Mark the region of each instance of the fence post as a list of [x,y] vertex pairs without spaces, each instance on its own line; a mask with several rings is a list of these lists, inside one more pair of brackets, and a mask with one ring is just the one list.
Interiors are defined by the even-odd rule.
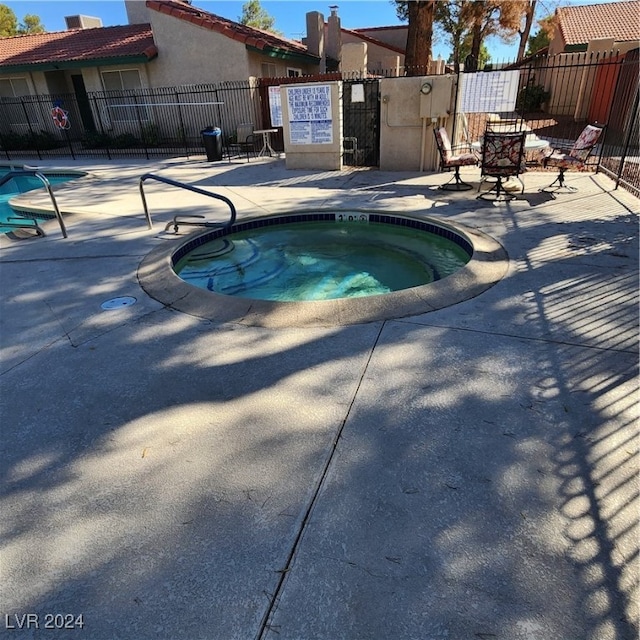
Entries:
[[[29,131],[33,140],[35,140],[34,134],[29,117],[29,115],[25,105],[24,100],[20,97],[20,102],[24,112]],[[42,156],[37,141],[35,143],[36,150],[38,155],[38,159],[42,160]]]
[[143,145],[145,151],[145,155],[146,159],[149,159],[149,155],[147,145],[147,141],[146,141],[143,129],[142,120],[140,114],[140,110],[138,104],[138,97],[135,93],[133,95],[136,113],[136,117],[138,122],[140,135],[140,139]]
[[[628,130],[621,156],[615,187],[617,189],[620,183],[627,155],[631,142],[632,134],[634,130],[634,126],[630,126]],[[638,115],[638,111],[640,94],[637,90],[633,108],[632,109],[633,115],[629,122],[635,122]]]
[[180,105],[180,95],[177,90],[175,93],[176,102],[178,105],[178,116],[180,128],[180,136],[182,139],[182,143],[185,149],[185,154],[188,159],[188,150],[186,137],[183,117],[182,112]]

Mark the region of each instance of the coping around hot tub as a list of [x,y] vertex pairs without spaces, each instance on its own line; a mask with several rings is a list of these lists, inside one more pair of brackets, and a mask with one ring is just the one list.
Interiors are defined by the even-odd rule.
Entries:
[[[335,211],[295,212],[255,218],[237,223],[227,231],[208,229],[184,238],[178,245],[157,247],[143,259],[138,270],[139,281],[145,292],[168,307],[185,313],[216,322],[233,322],[247,325],[273,328],[350,325],[419,315],[441,309],[478,296],[503,278],[508,268],[508,257],[503,247],[494,239],[480,231],[458,223],[444,222],[431,217],[419,217],[391,212],[373,212],[354,210],[349,212]],[[213,239],[235,231],[291,222],[343,220],[347,216],[365,214],[370,221],[404,226],[428,231],[451,239],[470,253],[471,258],[465,266],[453,274],[432,283],[380,295],[319,301],[291,302],[279,302],[222,295],[188,284],[174,272],[173,265],[187,252]]]

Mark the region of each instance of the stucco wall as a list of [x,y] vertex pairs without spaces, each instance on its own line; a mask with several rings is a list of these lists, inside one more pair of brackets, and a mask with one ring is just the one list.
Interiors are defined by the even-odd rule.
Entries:
[[250,77],[247,51],[245,45],[205,28],[154,11],[150,13],[152,27],[159,54],[150,66],[149,73],[151,85],[157,87],[232,81]]
[[[280,87],[282,108],[283,125],[283,137],[286,156],[286,169],[340,170],[342,166],[342,109],[340,97],[342,93],[341,81],[330,81],[327,82],[284,85]],[[292,144],[291,137],[290,117],[287,98],[287,90],[305,87],[316,87],[320,85],[329,85],[331,98],[332,138],[332,142],[327,144]]]
[[342,36],[343,54],[341,64],[341,71],[348,71],[352,69],[345,65],[344,47],[348,44],[366,44],[367,60],[367,65],[369,70],[381,70],[386,69],[399,57],[400,59],[399,64],[404,66],[404,55],[399,54],[385,47],[383,47],[357,37],[347,32],[343,32]]
[[406,48],[408,30],[408,26],[400,26],[398,27],[389,27],[365,29],[358,29],[359,32],[365,35],[395,47],[405,50]]
[[[438,161],[433,132],[433,123],[429,118],[424,121],[420,116],[421,86],[429,78],[421,77],[403,77],[399,78],[385,78],[380,81],[381,106],[380,117],[380,170],[419,171],[422,163],[423,171],[432,171],[438,169]],[[434,83],[433,98],[439,98],[440,94],[435,92],[445,92],[444,101],[450,100],[452,85],[447,82]],[[437,119],[436,126],[445,125],[450,131],[452,124],[452,118]],[[424,154],[421,161],[421,150],[424,142]]]
[[276,75],[271,77],[288,77],[288,69],[294,69],[300,70],[301,75],[317,74],[318,65],[313,65],[294,59],[283,59],[266,56],[254,51],[246,51],[248,61],[249,75],[256,77],[263,77],[262,68],[262,63],[269,63],[275,65],[276,69]]

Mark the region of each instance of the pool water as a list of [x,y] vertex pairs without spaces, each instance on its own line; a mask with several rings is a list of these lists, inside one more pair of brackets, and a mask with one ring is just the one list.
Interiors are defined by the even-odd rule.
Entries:
[[377,295],[428,284],[454,273],[469,261],[470,256],[460,245],[439,235],[391,224],[377,223],[306,222],[282,224],[234,233],[217,238],[194,249],[179,260],[174,269],[181,278],[192,285],[219,293],[247,298],[278,301],[325,300]]
[[[17,195],[23,193],[40,188],[45,189],[41,180],[34,176],[17,176],[0,186],[0,233],[6,233],[15,229],[3,224],[7,222],[9,218],[22,217],[19,212],[14,211],[9,205],[9,201]],[[79,174],[48,174],[44,172],[45,176],[51,185],[62,183],[79,177]],[[0,179],[9,171],[0,169]],[[44,217],[37,217],[36,221],[43,221],[49,219]]]

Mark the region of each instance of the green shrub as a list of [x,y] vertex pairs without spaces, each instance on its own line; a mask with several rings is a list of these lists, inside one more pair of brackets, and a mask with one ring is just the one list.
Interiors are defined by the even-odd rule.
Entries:
[[142,132],[142,141],[146,147],[155,147],[159,146],[160,142],[160,137],[159,133],[158,128],[155,124],[150,124],[143,127]]
[[112,142],[113,149],[124,149],[141,146],[140,140],[130,133],[124,133],[115,137]]
[[39,132],[31,132],[27,134],[20,134],[12,132],[2,135],[1,141],[3,149],[8,150],[47,150],[59,148],[65,145],[65,141],[58,138],[49,132],[43,130]]
[[522,112],[527,112],[540,111],[543,103],[547,102],[551,96],[550,92],[546,91],[542,85],[531,85],[523,88],[520,92],[517,99],[516,108]]
[[110,134],[95,132],[97,131],[86,131],[81,141],[83,148],[90,149],[100,149],[112,147],[112,140]]

